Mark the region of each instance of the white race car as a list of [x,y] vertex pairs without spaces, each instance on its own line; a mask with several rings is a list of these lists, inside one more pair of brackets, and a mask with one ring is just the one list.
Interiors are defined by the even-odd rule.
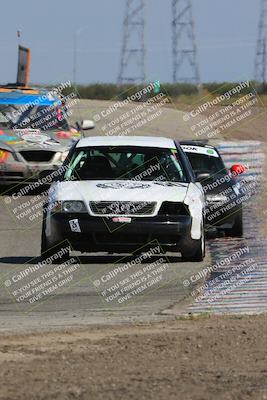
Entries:
[[[179,145],[173,139],[154,137],[103,137],[90,137],[79,140],[72,149],[63,166],[63,172],[56,182],[52,184],[44,209],[42,235],[41,254],[45,258],[59,251],[65,239],[73,250],[84,252],[121,252],[132,253],[156,240],[163,253],[167,251],[180,252],[184,260],[201,261],[205,255],[204,215],[205,211],[205,199],[201,183],[196,183],[191,166]],[[69,248],[63,255],[69,257]]]

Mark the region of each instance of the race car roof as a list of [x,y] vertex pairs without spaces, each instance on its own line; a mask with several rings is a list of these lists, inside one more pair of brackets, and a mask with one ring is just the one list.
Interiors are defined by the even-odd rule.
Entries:
[[161,137],[137,136],[97,136],[95,137],[89,137],[81,139],[78,143],[76,147],[80,147],[103,146],[132,146],[144,147],[167,148],[175,148],[175,144],[173,139]]
[[214,148],[214,147],[208,144],[208,140],[204,139],[205,140],[183,140],[179,142],[181,146],[182,145],[187,145],[204,146],[208,146],[206,147]]
[[18,105],[35,104],[38,106],[49,106],[54,104],[59,99],[56,99],[50,95],[44,93],[36,94],[30,94],[13,91],[14,92],[0,92],[0,104],[3,105]]

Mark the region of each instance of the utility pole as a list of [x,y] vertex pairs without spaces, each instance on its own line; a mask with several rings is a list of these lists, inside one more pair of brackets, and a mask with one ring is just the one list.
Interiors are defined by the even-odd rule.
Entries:
[[267,0],[261,0],[260,18],[258,30],[258,37],[256,54],[255,65],[255,81],[259,84],[266,85],[266,73],[267,51]]
[[145,42],[144,38],[145,26],[145,18],[144,14],[145,8],[144,4],[145,0],[126,0],[126,10],[123,25],[123,39],[122,46],[120,67],[118,79],[118,84],[129,83],[137,84],[145,82]]
[[192,0],[172,0],[172,40],[173,62],[173,82],[190,83],[196,84],[200,89],[200,78],[197,60],[197,49],[194,28],[194,22],[192,8]]
[[78,52],[78,41],[79,37],[82,32],[83,31],[88,28],[88,26],[84,26],[79,28],[74,31],[73,40],[73,85],[77,90],[77,70]]

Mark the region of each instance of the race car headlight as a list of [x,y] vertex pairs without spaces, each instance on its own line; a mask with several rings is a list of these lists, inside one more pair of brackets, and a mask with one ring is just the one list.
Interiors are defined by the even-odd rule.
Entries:
[[86,206],[85,205],[83,201],[54,201],[50,206],[51,212],[54,213],[62,212],[67,213],[74,213],[87,212]]
[[0,149],[0,163],[5,163],[8,159],[11,154],[9,151],[2,149]]
[[209,202],[224,202],[228,201],[228,197],[224,195],[216,194],[218,195],[214,194],[216,195],[207,195],[206,197],[206,201]]
[[159,211],[159,215],[189,215],[189,211],[187,205],[183,204],[185,203],[170,202],[166,201],[162,203],[162,204]]
[[64,151],[66,152],[61,153],[60,157],[60,161],[63,162],[64,162],[67,157],[69,153],[69,151]]
[[62,204],[62,212],[69,213],[74,213],[87,212],[87,210],[83,201],[63,201]]

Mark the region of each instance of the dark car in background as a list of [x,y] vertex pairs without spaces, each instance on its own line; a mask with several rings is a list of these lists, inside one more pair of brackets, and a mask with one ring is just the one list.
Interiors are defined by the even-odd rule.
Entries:
[[190,162],[196,177],[196,180],[201,182],[206,198],[206,226],[208,230],[214,228],[218,230],[222,230],[229,236],[241,237],[243,234],[243,196],[238,176],[245,171],[244,165],[233,165],[230,170],[227,169],[218,151],[215,147],[203,142],[187,141],[180,142],[181,147],[187,156]]

